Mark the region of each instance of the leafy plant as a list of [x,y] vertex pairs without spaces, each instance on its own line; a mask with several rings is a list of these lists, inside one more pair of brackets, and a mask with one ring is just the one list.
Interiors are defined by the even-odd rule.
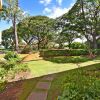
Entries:
[[16,64],[16,60],[9,60],[11,61],[4,62],[1,67],[8,71],[15,67],[17,63]]
[[20,58],[17,53],[10,51],[11,52],[7,52],[7,53],[4,57],[5,59],[11,61],[9,60],[13,60],[11,59],[18,61]]
[[6,74],[6,70],[4,68],[0,68],[0,79],[3,79],[4,78]]
[[79,85],[78,87],[79,84],[71,83],[66,85],[66,87],[63,92],[62,96],[60,96],[59,95],[58,100],[100,100],[100,94],[99,96],[100,92],[100,87],[99,83],[100,85],[100,80],[96,80],[92,83],[89,84],[91,85],[85,85],[87,84],[81,85],[81,89]]
[[3,80],[1,81],[0,79],[0,92],[2,92],[5,88],[7,83],[8,82]]

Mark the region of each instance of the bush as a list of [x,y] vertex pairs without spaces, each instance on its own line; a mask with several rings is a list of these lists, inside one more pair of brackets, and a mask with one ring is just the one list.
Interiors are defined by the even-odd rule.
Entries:
[[32,52],[32,48],[30,46],[26,46],[21,52],[23,54],[27,54],[31,52]]
[[13,52],[7,52],[7,53],[4,57],[5,59],[10,61],[10,60],[14,59],[12,60],[17,60],[18,61],[20,59],[17,53]]
[[80,88],[79,84],[71,83],[66,85],[66,86],[61,97],[60,95],[58,98],[58,100],[100,100],[100,80],[95,80],[94,82],[88,85],[84,84],[86,85],[81,85],[81,86]]
[[17,66],[13,69],[15,73],[19,73],[18,72],[24,71],[24,72],[29,70],[28,66],[26,65],[28,64],[23,64],[19,63],[21,64],[15,65]]
[[5,89],[7,82],[3,80],[1,81],[0,79],[0,92],[1,92]]
[[8,71],[15,67],[17,65],[16,60],[13,60],[13,59],[9,61],[3,63],[1,67]]
[[[89,54],[89,51],[86,49],[66,49],[62,50],[48,50],[40,51],[40,56],[44,57],[48,57],[61,56],[74,56],[87,55]],[[96,49],[91,51],[97,55],[100,55],[100,49]]]
[[4,68],[0,68],[0,80],[4,78],[6,75],[6,70]]
[[83,49],[77,50],[73,49],[69,50],[71,49],[68,49],[64,50],[49,50],[41,51],[40,54],[41,56],[46,57],[60,56],[74,56],[87,55],[88,53],[88,51],[86,50],[81,50]]
[[74,49],[86,49],[86,45],[82,43],[78,42],[75,42],[71,44],[71,48]]
[[50,61],[56,63],[77,63],[89,61],[90,59],[85,57],[75,56],[72,56],[68,57],[56,57],[58,58],[54,57],[50,58],[45,58],[45,60]]

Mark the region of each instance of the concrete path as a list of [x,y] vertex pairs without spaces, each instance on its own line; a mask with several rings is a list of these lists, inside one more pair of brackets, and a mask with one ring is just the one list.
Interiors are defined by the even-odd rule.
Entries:
[[28,96],[27,100],[46,100],[47,98],[48,91],[50,88],[52,80],[53,82],[54,76],[52,75],[47,75],[49,76],[44,76],[37,84],[33,92]]

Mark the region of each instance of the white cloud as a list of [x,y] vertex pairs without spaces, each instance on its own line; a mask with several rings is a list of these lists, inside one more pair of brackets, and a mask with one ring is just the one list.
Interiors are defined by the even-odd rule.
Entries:
[[48,16],[51,18],[55,18],[60,16],[67,12],[68,12],[69,8],[65,8],[57,7],[53,7],[51,13],[50,12]]
[[40,0],[40,3],[45,5],[46,6],[50,4],[52,0]]
[[48,14],[52,12],[52,10],[46,7],[43,12],[44,14]]
[[[66,13],[71,9],[74,4],[76,0],[72,0],[74,1],[68,6],[70,7],[65,7],[63,8],[59,6],[54,6],[50,8],[46,7],[43,11],[44,14],[51,18],[56,18],[60,16],[61,16]],[[61,2],[62,0],[61,1],[60,0],[55,0],[58,1],[60,1],[61,4]]]
[[62,5],[63,0],[56,0],[56,2],[60,5]]

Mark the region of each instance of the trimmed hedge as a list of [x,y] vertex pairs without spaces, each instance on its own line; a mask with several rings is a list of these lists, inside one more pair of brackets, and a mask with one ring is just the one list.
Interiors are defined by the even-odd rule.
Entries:
[[[87,55],[89,54],[89,51],[85,49],[66,49],[62,50],[48,50],[40,51],[40,56],[44,57],[48,57],[59,56],[74,56]],[[94,49],[96,50],[92,50],[93,54],[100,55],[100,49]]]

